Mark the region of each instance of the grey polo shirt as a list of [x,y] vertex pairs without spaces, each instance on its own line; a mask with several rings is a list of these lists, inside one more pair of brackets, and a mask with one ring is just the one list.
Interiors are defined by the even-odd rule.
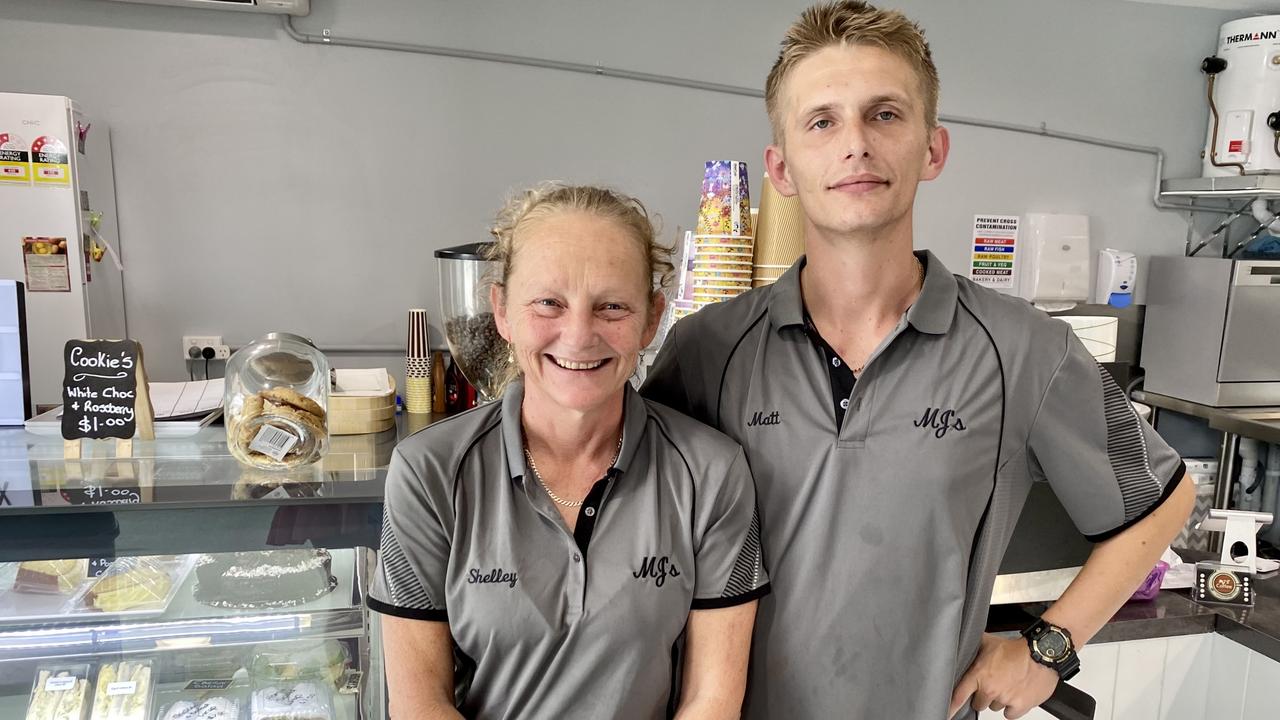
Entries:
[[428,427],[397,445],[389,470],[379,564],[367,604],[378,612],[421,620],[447,621],[455,644],[457,706],[468,718],[662,718],[676,702],[685,624],[691,609],[724,607],[747,602],[768,593],[753,483],[741,447],[719,432],[669,409],[642,399],[628,384],[624,403],[623,444],[616,463],[587,495],[572,534],[543,488],[525,468],[520,417],[523,388],[517,382],[499,401]]
[[955,682],[976,656],[994,579],[1032,481],[1047,480],[1084,535],[1102,539],[1137,521],[1162,500],[1181,477],[1179,457],[1134,413],[1123,393],[1066,326],[1018,299],[998,294],[949,273],[931,253],[920,252],[927,272],[921,295],[870,359],[852,391],[843,424],[837,429],[828,373],[822,354],[805,332],[799,261],[775,284],[701,310],[675,324],[641,393],[719,428],[744,446],[757,486],[765,547],[776,591],[760,603],[746,710],[747,718],[944,718]]

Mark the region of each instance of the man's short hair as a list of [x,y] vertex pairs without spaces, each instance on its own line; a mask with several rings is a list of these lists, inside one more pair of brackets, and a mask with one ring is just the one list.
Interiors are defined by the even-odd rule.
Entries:
[[805,10],[790,28],[781,44],[782,48],[766,82],[766,104],[775,142],[781,144],[783,124],[779,108],[781,88],[788,74],[803,59],[829,46],[872,46],[884,49],[900,57],[913,67],[920,82],[923,94],[926,125],[930,129],[937,127],[937,109],[939,89],[939,77],[922,29],[900,12],[879,9],[861,0],[840,0],[817,4]]

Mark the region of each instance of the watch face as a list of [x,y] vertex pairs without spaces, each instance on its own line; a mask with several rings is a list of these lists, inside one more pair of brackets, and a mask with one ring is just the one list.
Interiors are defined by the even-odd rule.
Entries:
[[1064,657],[1067,653],[1067,643],[1065,638],[1061,633],[1054,631],[1050,631],[1036,641],[1036,648],[1045,659],[1051,661],[1057,661]]

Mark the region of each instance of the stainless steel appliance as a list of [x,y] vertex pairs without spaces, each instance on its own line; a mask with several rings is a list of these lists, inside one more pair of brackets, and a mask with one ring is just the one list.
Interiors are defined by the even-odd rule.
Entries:
[[1142,363],[1146,371],[1145,390],[1215,407],[1280,405],[1280,261],[1189,257],[1151,257],[1148,275],[1148,293],[1142,347]]

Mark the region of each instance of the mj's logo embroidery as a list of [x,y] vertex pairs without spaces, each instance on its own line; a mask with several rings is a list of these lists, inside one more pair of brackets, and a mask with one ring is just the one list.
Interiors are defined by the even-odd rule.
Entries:
[[674,563],[666,556],[646,556],[641,560],[640,569],[633,572],[633,577],[640,580],[654,579],[655,586],[662,587],[668,577],[678,577],[681,573]]
[[966,426],[955,410],[949,409],[944,410],[940,408],[926,408],[922,417],[913,423],[915,427],[931,429],[936,438],[941,439],[951,430],[960,431],[966,430]]

